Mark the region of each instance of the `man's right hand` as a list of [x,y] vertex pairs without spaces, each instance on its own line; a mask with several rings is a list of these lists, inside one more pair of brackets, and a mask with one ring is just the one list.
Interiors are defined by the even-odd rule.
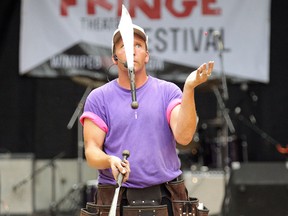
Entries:
[[110,165],[114,179],[117,181],[118,177],[120,173],[123,175],[123,182],[126,182],[128,180],[130,172],[130,165],[128,160],[125,160],[123,161],[119,158],[115,156],[110,156]]

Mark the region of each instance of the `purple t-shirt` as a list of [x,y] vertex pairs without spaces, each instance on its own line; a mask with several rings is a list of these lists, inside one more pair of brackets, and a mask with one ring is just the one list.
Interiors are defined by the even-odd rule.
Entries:
[[[123,186],[133,188],[140,188],[147,187],[163,183],[172,180],[181,174],[180,163],[176,150],[176,143],[169,125],[171,110],[181,102],[182,92],[179,87],[172,83],[149,76],[147,82],[142,86],[136,90],[137,100],[139,104],[138,109],[131,109],[131,92],[119,86],[116,80],[111,81],[103,86],[93,90],[88,96],[85,103],[84,110],[80,120],[83,124],[84,118],[89,118],[103,130],[106,134],[104,146],[104,151],[109,155],[113,155],[122,158],[122,151],[126,149],[130,151],[130,155],[129,159],[131,171],[128,181],[123,184]],[[111,169],[99,170],[99,184],[115,184],[115,181],[111,173]]]

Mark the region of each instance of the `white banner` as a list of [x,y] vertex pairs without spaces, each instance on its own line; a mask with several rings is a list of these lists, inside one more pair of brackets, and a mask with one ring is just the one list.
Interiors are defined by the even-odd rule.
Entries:
[[[132,0],[128,1],[116,0],[22,0],[21,8],[20,75],[26,75],[45,77],[83,75],[98,79],[105,79],[106,73],[115,74],[115,69],[110,69],[112,64],[111,57],[111,40],[113,32],[117,28],[121,14],[122,2],[128,10],[134,23],[144,28],[149,36],[149,42],[150,62],[147,66],[149,71],[155,75],[169,80],[183,81],[188,73],[201,64],[210,60],[215,60],[215,73],[219,75],[225,73],[227,77],[269,83],[270,29],[270,0]],[[215,37],[215,32],[219,32],[224,45],[224,51],[219,53],[218,46],[219,37]]]

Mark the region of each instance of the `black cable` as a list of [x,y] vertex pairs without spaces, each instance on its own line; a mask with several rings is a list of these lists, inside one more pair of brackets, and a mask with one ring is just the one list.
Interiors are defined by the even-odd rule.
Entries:
[[107,68],[105,68],[105,72],[106,76],[108,82],[110,82],[109,75],[110,71],[113,66],[115,66],[115,64],[113,63]]

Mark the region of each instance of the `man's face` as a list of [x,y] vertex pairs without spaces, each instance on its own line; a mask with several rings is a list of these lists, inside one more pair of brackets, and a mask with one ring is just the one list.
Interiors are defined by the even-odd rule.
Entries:
[[[148,53],[145,41],[139,35],[135,34],[134,35],[134,68],[135,72],[144,68],[145,68],[145,64],[148,62],[149,58],[149,53]],[[121,61],[126,61],[126,57],[124,44],[122,40],[122,38],[120,38],[119,41],[116,42],[115,47],[115,53],[119,59],[123,60]]]

